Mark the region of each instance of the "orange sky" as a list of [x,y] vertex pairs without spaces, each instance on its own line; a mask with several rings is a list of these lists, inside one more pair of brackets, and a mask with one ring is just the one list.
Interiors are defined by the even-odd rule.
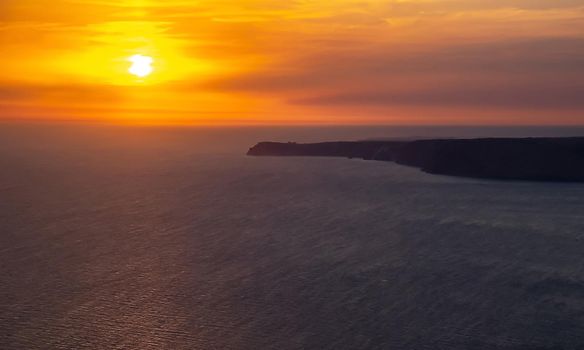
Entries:
[[[578,0],[202,0],[3,0],[0,4],[0,120],[81,120],[149,124],[368,124],[584,124],[584,1]],[[154,57],[154,73],[141,80],[128,73],[128,57],[138,54]]]

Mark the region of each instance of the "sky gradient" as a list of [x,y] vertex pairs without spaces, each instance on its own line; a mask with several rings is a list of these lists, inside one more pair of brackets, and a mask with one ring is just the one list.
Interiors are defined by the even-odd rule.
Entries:
[[[0,120],[78,120],[149,124],[462,124],[524,124],[537,125],[584,124],[584,0],[287,0],[189,1],[179,0],[3,0],[0,4]],[[128,73],[128,57],[138,54],[154,57],[154,73],[142,80]]]

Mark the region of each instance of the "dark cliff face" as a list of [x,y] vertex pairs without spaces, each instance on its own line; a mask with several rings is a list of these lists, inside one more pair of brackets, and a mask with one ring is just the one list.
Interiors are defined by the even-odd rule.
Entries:
[[248,155],[257,156],[319,156],[359,158],[373,160],[395,161],[400,164],[417,167],[428,173],[481,178],[542,181],[584,181],[584,137],[580,138],[536,138],[514,139],[463,139],[441,140],[424,140],[405,142],[395,141],[332,142],[308,144],[264,142],[258,144],[249,150]]
[[552,181],[584,181],[584,139],[492,139],[415,141],[403,147],[396,160],[400,164],[416,166],[429,173],[471,177],[525,180]]

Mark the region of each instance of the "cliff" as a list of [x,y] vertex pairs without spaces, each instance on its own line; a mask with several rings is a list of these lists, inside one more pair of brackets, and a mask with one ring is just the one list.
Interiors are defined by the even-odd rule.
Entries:
[[575,138],[509,138],[424,140],[412,141],[378,141],[332,142],[306,144],[292,143],[261,142],[249,149],[247,154],[251,156],[311,156],[359,158],[369,160],[393,161],[399,164],[417,167],[428,173],[456,176],[510,180],[555,181],[584,182],[584,136]]

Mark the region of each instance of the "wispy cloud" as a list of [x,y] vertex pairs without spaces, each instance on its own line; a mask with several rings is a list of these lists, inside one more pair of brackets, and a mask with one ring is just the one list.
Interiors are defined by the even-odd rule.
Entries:
[[[264,118],[276,110],[294,122],[293,113],[319,118],[345,111],[382,116],[400,110],[401,115],[431,113],[437,108],[450,110],[452,123],[473,108],[490,111],[494,120],[503,114],[525,112],[549,113],[550,118],[584,116],[582,99],[584,75],[584,3],[580,0],[364,0],[311,1],[251,0],[246,1],[210,0],[191,1],[171,0],[64,0],[9,0],[0,2],[0,43],[3,53],[0,57],[0,102],[32,106],[39,111],[69,104],[93,109],[102,102],[128,109],[157,110],[163,104],[177,105],[181,111],[206,111],[220,115],[240,110],[251,119]],[[125,58],[136,51],[156,57],[156,74],[146,83],[133,82],[128,75]]]

